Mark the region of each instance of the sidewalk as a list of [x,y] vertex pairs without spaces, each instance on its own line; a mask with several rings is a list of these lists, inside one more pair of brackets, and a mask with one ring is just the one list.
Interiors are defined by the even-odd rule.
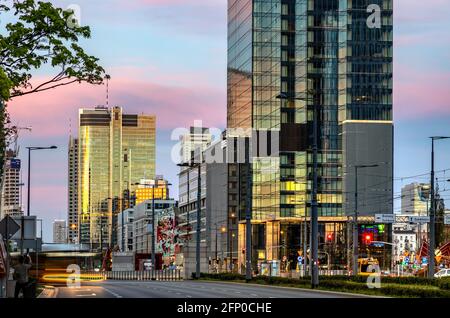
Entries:
[[44,288],[43,290],[37,298],[56,298],[58,291],[58,289],[52,286],[44,286]]

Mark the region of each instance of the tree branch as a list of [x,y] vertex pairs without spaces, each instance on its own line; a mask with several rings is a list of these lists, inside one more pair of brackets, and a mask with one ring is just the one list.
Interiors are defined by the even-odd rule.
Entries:
[[[68,82],[56,84],[57,85],[52,85],[52,86],[40,89],[41,88],[36,88],[26,92],[22,92],[14,93],[11,94],[11,98],[22,96],[34,93],[41,92],[52,89],[58,87],[62,86],[69,85],[76,82],[82,82],[82,80],[76,79],[73,80]],[[48,84],[52,82],[50,82],[46,82],[45,84]],[[42,84],[38,87],[42,87],[44,84]]]

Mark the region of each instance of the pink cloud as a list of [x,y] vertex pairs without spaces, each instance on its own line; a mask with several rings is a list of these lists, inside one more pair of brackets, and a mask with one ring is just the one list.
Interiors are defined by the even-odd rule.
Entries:
[[[158,129],[170,129],[189,126],[195,119],[201,119],[207,125],[218,127],[224,126],[226,115],[226,88],[220,89],[203,83],[199,75],[191,74],[181,74],[176,76],[172,82],[169,75],[156,75],[150,80],[140,77],[141,71],[131,68],[111,72],[112,79],[110,83],[110,106],[119,105],[123,107],[126,112],[153,114],[157,116],[157,123]],[[78,109],[84,107],[92,108],[97,105],[105,104],[106,86],[90,86],[83,83],[36,94],[16,98],[8,104],[8,108],[13,122],[22,125],[33,125],[33,135],[41,137],[69,135],[69,121],[71,120],[74,133],[78,123]]]
[[430,70],[426,70],[422,71],[416,68],[399,64],[394,71],[395,80],[394,81],[394,113],[396,119],[405,119],[423,117],[446,115],[450,115],[450,90],[448,89],[450,81],[450,72],[441,72]]
[[394,0],[394,15],[396,23],[426,23],[447,22],[450,11],[450,2],[447,0],[429,0],[425,1],[421,0]]

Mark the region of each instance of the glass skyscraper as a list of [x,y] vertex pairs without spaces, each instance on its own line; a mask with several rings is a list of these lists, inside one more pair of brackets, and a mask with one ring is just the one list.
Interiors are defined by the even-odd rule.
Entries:
[[80,109],[79,114],[78,163],[78,207],[79,237],[80,243],[91,244],[91,248],[108,247],[115,243],[115,216],[125,208],[125,203],[131,199],[127,195],[137,189],[142,178],[155,179],[155,116],[124,114],[121,107],[106,108],[98,107],[94,109]]
[[[258,151],[253,151],[251,167],[252,198],[251,203],[253,231],[252,236],[253,264],[275,260],[282,261],[285,268],[289,262],[296,264],[298,255],[304,255],[309,229],[312,176],[313,108],[319,109],[319,170],[319,215],[320,249],[333,248],[334,263],[342,262],[346,255],[347,229],[347,216],[353,215],[355,208],[354,192],[360,192],[358,214],[368,220],[376,213],[392,213],[393,126],[392,119],[392,21],[393,17],[392,0],[228,0],[228,130],[231,134],[248,136],[245,129],[250,128],[258,132],[267,131],[279,134],[279,147],[277,156],[261,156]],[[242,178],[237,182],[230,182],[230,190],[241,194],[235,202],[229,201],[229,214],[238,212],[241,223],[239,229],[239,251],[245,247],[245,232],[246,181]],[[374,27],[368,22],[374,12],[367,10],[371,4],[380,9],[381,28]],[[378,164],[371,170],[360,171],[357,190],[354,185],[356,177],[353,166]],[[246,175],[247,165],[230,165],[230,175]],[[244,253],[239,253],[239,264],[245,264]]]

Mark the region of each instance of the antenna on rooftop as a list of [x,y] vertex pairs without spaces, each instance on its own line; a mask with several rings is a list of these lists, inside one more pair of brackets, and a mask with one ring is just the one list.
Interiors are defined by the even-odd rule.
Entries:
[[105,75],[106,83],[106,107],[109,108],[109,81],[111,78],[111,76],[107,74]]

